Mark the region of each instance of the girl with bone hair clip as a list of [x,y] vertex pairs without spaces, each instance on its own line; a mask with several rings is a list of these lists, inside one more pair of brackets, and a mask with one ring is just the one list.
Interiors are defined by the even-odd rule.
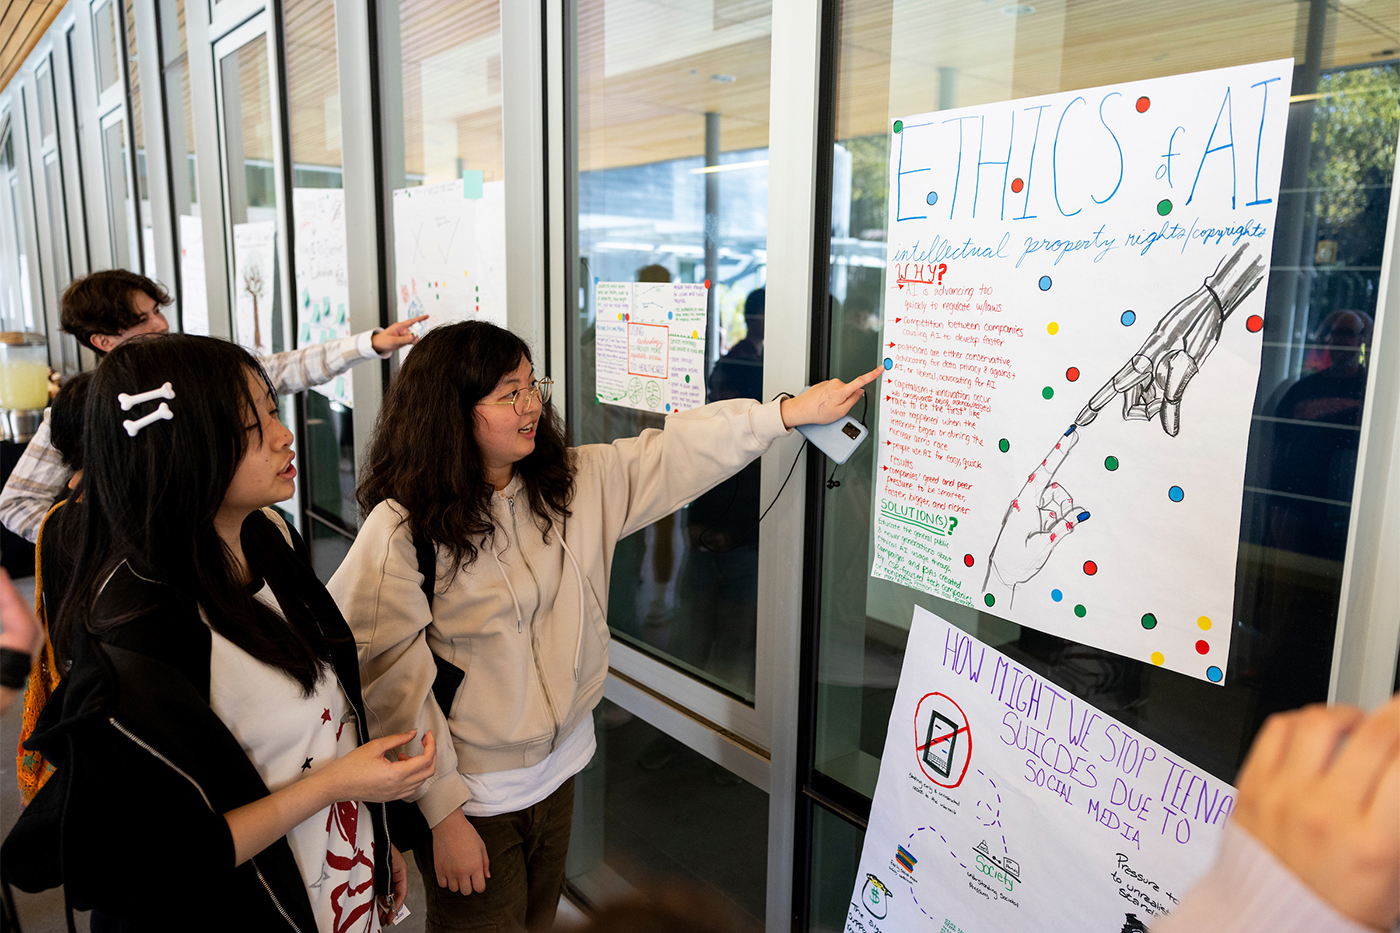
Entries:
[[94,929],[212,929],[374,930],[402,904],[407,882],[402,859],[392,848],[382,803],[412,794],[434,770],[433,736],[422,736],[426,754],[390,762],[384,753],[416,737],[412,732],[368,742],[355,647],[346,623],[313,572],[302,540],[270,507],[294,493],[292,433],[278,421],[276,395],[260,365],[243,348],[211,338],[174,335],[135,339],[114,349],[95,373],[88,393],[83,477],[71,508],[79,509],[81,546],[53,638],[61,664],[72,663],[28,743],[57,767],[18,822],[0,853],[6,878],[27,891],[65,885],[71,907],[95,910]]

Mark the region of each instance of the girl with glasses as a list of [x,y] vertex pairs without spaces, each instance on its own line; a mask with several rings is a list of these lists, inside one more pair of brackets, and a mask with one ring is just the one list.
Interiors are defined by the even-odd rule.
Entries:
[[607,444],[567,447],[563,423],[549,404],[549,382],[536,380],[529,347],[511,331],[473,320],[438,328],[423,337],[404,363],[385,397],[357,494],[366,522],[329,586],[356,635],[374,735],[425,729],[452,739],[437,746],[437,770],[413,799],[431,832],[413,852],[425,879],[429,929],[549,930],[562,889],[572,816],[573,780],[595,751],[592,711],[601,699],[608,666],[607,596],[613,551],[620,539],[671,513],[744,467],[797,425],[836,421],[850,409],[879,369],[847,384],[834,379],[778,403],[733,399],[667,417],[665,428]]

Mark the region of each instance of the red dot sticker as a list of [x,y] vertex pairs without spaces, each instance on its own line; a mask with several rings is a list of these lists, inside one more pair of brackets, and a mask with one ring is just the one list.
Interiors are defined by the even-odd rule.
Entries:
[[974,556],[969,553],[964,555],[964,564],[968,567],[972,567],[975,562]]
[[1020,193],[1024,188],[1024,180],[1018,177],[1013,180],[1011,184],[1011,190],[1015,193]]
[[1142,96],[1136,100],[1136,110],[1140,113],[1145,113],[1149,108],[1151,104],[1150,100],[1147,96]]
[[1198,654],[1207,654],[1210,650],[1208,642],[1204,640],[1198,640],[1195,644],[1195,649]]
[[705,279],[703,284],[706,289],[708,289],[711,287],[711,283],[709,279]]
[[1249,332],[1256,333],[1262,329],[1264,322],[1262,317],[1258,315],[1250,315],[1246,321],[1246,327]]
[[1066,371],[1066,379],[1071,382],[1075,382],[1079,379],[1081,374],[1079,369],[1076,367],[1069,367]]
[[1084,562],[1083,568],[1085,575],[1092,575],[1096,574],[1098,568],[1095,562],[1091,560]]

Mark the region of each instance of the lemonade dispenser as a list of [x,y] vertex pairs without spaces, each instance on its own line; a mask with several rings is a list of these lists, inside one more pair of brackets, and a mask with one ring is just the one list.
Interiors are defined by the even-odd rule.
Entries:
[[49,404],[48,383],[49,370],[47,339],[41,334],[22,332],[0,332],[0,409],[3,409],[4,433],[7,439],[25,444],[33,435],[42,421],[43,410]]

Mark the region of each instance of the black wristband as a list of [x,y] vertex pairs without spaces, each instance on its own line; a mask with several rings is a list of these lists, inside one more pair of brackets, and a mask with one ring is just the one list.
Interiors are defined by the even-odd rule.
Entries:
[[5,648],[0,648],[0,687],[15,689],[23,689],[30,672],[32,661],[30,654],[21,651]]

